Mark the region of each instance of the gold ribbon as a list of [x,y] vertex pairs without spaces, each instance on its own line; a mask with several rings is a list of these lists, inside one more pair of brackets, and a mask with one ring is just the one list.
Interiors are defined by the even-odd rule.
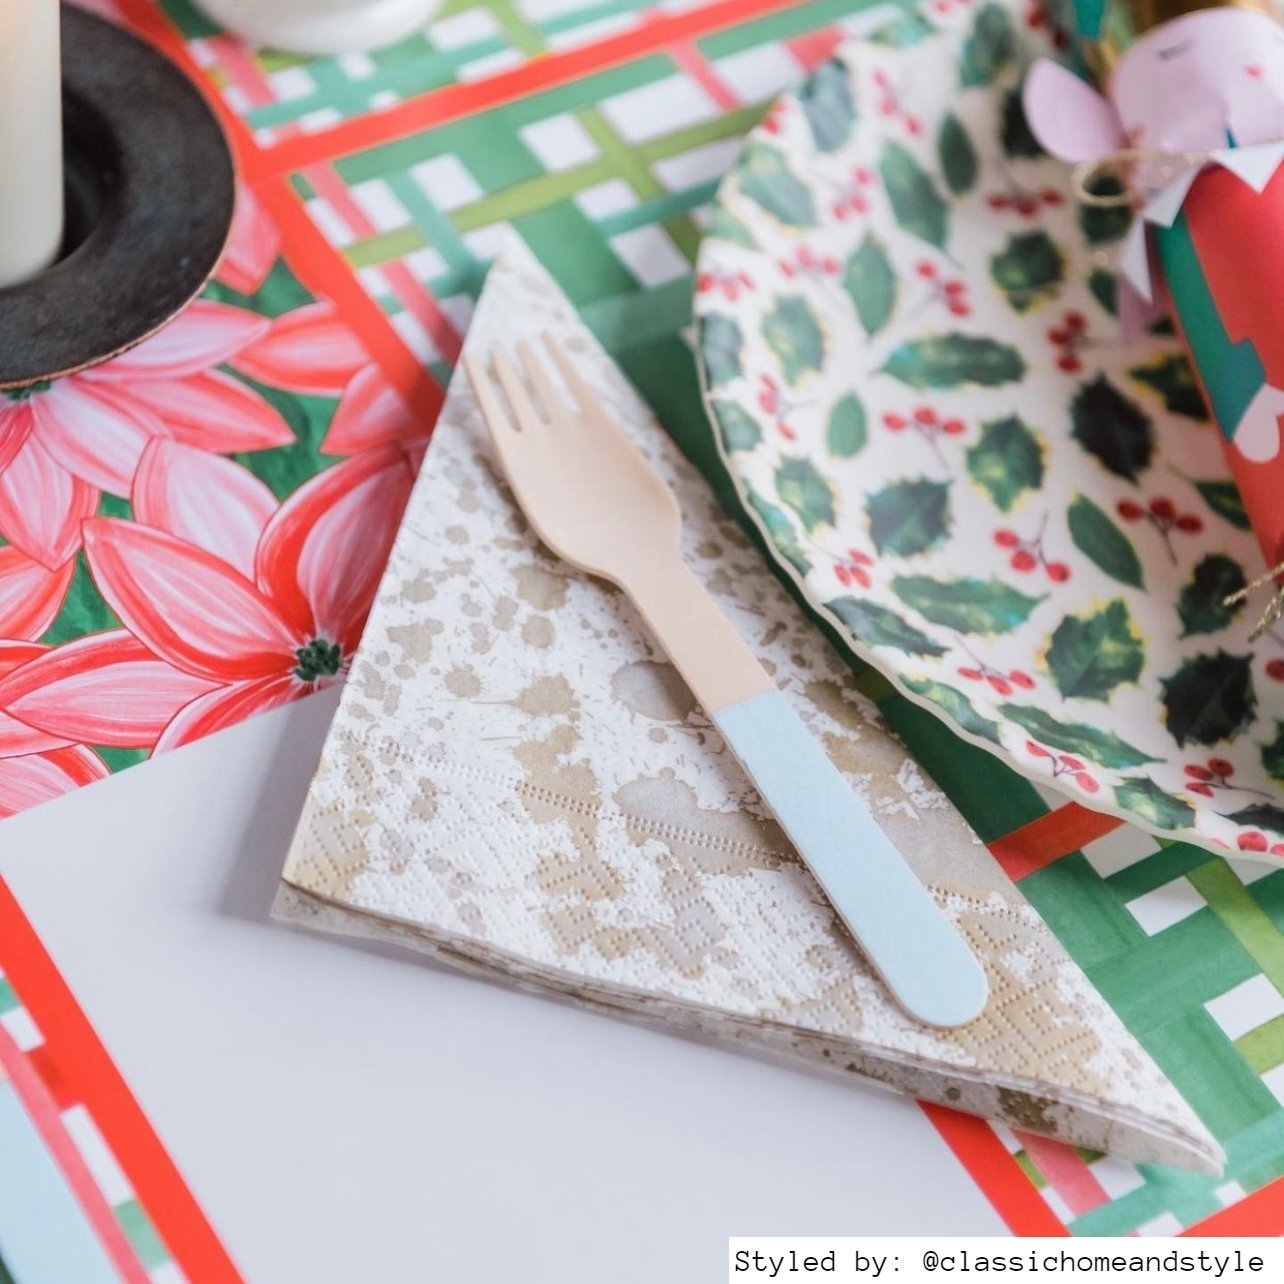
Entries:
[[[1235,606],[1245,601],[1260,588],[1277,580],[1284,572],[1284,560],[1249,583],[1242,589],[1224,598],[1223,605],[1228,608]],[[1261,617],[1249,635],[1249,642],[1255,642],[1273,624],[1284,616],[1284,586],[1280,586],[1265,609]]]

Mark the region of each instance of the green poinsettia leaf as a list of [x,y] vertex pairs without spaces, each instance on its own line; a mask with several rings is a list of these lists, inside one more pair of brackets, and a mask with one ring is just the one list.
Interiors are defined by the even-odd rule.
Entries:
[[891,353],[881,371],[918,390],[952,388],[970,384],[993,387],[1020,380],[1026,372],[1025,362],[1015,348],[994,339],[953,333],[908,341]]
[[781,461],[775,472],[775,482],[779,499],[799,517],[809,534],[822,526],[836,524],[836,512],[834,495],[830,485],[811,460],[804,457],[788,457]]
[[911,556],[922,553],[944,542],[950,530],[949,484],[925,479],[893,482],[869,497],[867,503],[871,536],[880,554],[889,553],[901,556]]
[[1102,268],[1095,268],[1088,274],[1088,288],[1103,309],[1112,316],[1117,313],[1117,277],[1113,272]]
[[836,458],[849,458],[859,453],[867,443],[867,415],[863,404],[854,393],[845,396],[836,403],[830,413],[827,430],[827,443],[830,454]]
[[906,48],[920,43],[928,37],[935,34],[937,29],[931,24],[921,10],[915,7],[906,9],[879,27],[866,38],[869,42],[893,48]]
[[823,152],[833,152],[847,142],[856,118],[856,109],[849,73],[845,64],[836,59],[822,64],[798,92],[798,97],[810,126],[817,148]]
[[1098,375],[1093,381],[1081,386],[1071,405],[1073,435],[1086,450],[1095,456],[1108,471],[1134,482],[1150,466],[1154,449],[1153,423],[1137,404],[1125,396],[1103,375]]
[[982,423],[979,441],[967,449],[965,458],[968,472],[973,482],[988,494],[994,504],[1004,513],[1010,512],[1022,495],[1041,486],[1044,474],[1044,446],[1038,436],[1018,416],[1008,416],[1002,419]]
[[754,449],[762,441],[762,431],[757,421],[738,403],[724,400],[713,400],[712,407],[724,449],[729,453]]
[[812,566],[804,550],[794,523],[783,510],[768,501],[754,490],[747,489],[747,500],[749,505],[760,519],[767,533],[769,541],[781,555],[790,563],[800,576],[807,576]]
[[1278,782],[1284,783],[1284,721],[1276,721],[1275,739],[1271,742],[1260,746],[1261,761],[1264,769],[1270,777]]
[[1160,761],[1111,733],[1086,724],[1061,721],[1042,709],[1008,702],[1000,706],[1000,712],[1023,728],[1038,742],[1052,748],[1079,756],[1100,767],[1110,769],[1126,769]]
[[1123,779],[1115,788],[1115,801],[1119,808],[1139,817],[1159,830],[1174,830],[1189,828],[1195,821],[1195,809],[1185,800],[1166,791],[1148,777]]
[[916,656],[939,656],[945,653],[944,648],[892,610],[879,604],[851,597],[842,597],[826,603],[826,608],[841,620],[854,636],[868,646],[885,646]]
[[1046,666],[1062,698],[1074,698],[1107,701],[1119,685],[1137,682],[1144,665],[1144,651],[1141,638],[1123,601],[1118,599],[1087,615],[1066,615],[1053,633],[1046,653]]
[[1068,528],[1073,542],[1099,569],[1122,583],[1141,589],[1145,588],[1142,565],[1130,540],[1101,508],[1082,494],[1077,494],[1072,502],[1067,513]]
[[1015,49],[1015,35],[1008,11],[998,4],[988,3],[981,8],[977,14],[970,33],[963,45],[960,67],[962,85],[969,87],[992,84],[1013,61]]
[[736,168],[736,172],[742,193],[783,224],[796,227],[813,227],[816,222],[816,211],[809,189],[797,178],[779,151],[755,139],[747,145]]
[[996,744],[1001,743],[998,724],[980,714],[970,700],[955,688],[927,678],[904,678],[904,684],[911,692],[939,708],[963,731]]
[[1185,661],[1175,673],[1161,682],[1166,726],[1180,747],[1190,743],[1212,745],[1234,736],[1248,727],[1256,710],[1256,695],[1252,680],[1250,655],[1235,656],[1220,650],[1214,654],[1201,655]]
[[711,384],[717,386],[730,382],[744,374],[741,359],[743,347],[743,335],[737,321],[720,314],[709,314],[700,321],[700,347],[707,375]]
[[1235,484],[1230,481],[1194,481],[1195,487],[1212,511],[1240,530],[1249,530],[1251,525],[1240,494]]
[[[1116,241],[1125,236],[1132,222],[1132,212],[1127,204],[1121,206],[1107,207],[1080,205],[1078,212],[1079,227],[1091,245],[1100,245]],[[1087,189],[1092,195],[1111,196],[1120,196],[1124,190],[1118,178],[1109,175],[1098,177],[1090,181]]]
[[1024,110],[1021,88],[1013,88],[1006,91],[1002,99],[1000,132],[1002,149],[1007,157],[1014,159],[1031,159],[1040,158],[1045,154],[1030,128]]
[[992,280],[1014,310],[1022,314],[1039,302],[1055,293],[1064,276],[1064,255],[1044,230],[1012,234],[1003,249],[990,259],[990,269]]
[[1256,803],[1229,814],[1228,818],[1242,826],[1268,830],[1278,833],[1284,833],[1284,807],[1267,803]]
[[1227,607],[1224,599],[1246,587],[1246,579],[1242,568],[1232,559],[1222,554],[1208,554],[1195,567],[1191,581],[1182,587],[1176,608],[1183,625],[1182,637],[1217,632],[1226,627],[1243,608],[1243,602]]
[[799,296],[785,296],[762,320],[762,335],[778,360],[785,380],[791,387],[806,375],[821,370],[825,353],[824,335],[807,302]]
[[1206,421],[1209,417],[1208,411],[1188,359],[1182,353],[1171,353],[1152,362],[1131,368],[1128,373],[1134,379],[1158,393],[1169,411],[1200,421]]
[[939,248],[944,246],[948,233],[948,206],[930,178],[910,152],[895,141],[887,143],[879,162],[879,170],[895,221],[905,232]]
[[745,248],[758,249],[756,240],[742,221],[737,218],[723,205],[715,205],[705,233],[708,238],[725,241]]
[[1033,609],[1045,600],[1045,596],[1028,596],[993,578],[986,580],[971,578],[943,580],[925,576],[898,576],[891,581],[893,590],[901,600],[931,622],[961,633],[990,636],[1011,631],[1026,620]]
[[871,336],[881,330],[890,318],[894,309],[899,283],[883,245],[873,234],[867,235],[848,262],[844,278],[845,288],[852,300],[861,323],[867,334]]
[[938,154],[941,170],[948,188],[956,196],[964,195],[974,187],[979,173],[979,162],[976,150],[967,131],[954,113],[950,112],[944,117],[938,135]]

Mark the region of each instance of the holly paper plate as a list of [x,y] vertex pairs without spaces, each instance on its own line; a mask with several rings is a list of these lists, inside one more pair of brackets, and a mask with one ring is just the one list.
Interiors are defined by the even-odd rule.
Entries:
[[1157,334],[1125,347],[1116,336],[1112,263],[1127,221],[1117,212],[1078,208],[1069,197],[1066,167],[1041,155],[1020,112],[1021,69],[1044,43],[1019,10],[1002,3],[939,0],[929,21],[912,15],[873,39],[851,43],[766,117],[722,186],[700,255],[697,292],[698,344],[711,423],[743,501],[775,556],[858,654],[878,667],[905,693],[1028,776],[1160,834],[1276,860],[1284,855],[1284,632],[1247,642],[1262,603],[1229,609],[1223,599],[1265,568],[1177,340]]

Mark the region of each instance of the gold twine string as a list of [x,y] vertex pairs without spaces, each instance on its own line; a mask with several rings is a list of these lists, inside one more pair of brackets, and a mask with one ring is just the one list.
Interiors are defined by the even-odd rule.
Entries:
[[[1284,616],[1284,586],[1278,588],[1249,636],[1249,642],[1255,642],[1273,624]],[[1284,573],[1284,560],[1265,573],[1250,582],[1242,589],[1224,598],[1223,605],[1229,608],[1245,601],[1260,588],[1271,583]]]
[[[1130,188],[1131,172],[1139,162],[1150,162],[1159,165],[1159,182],[1161,186],[1192,166],[1205,164],[1213,153],[1205,151],[1175,152],[1137,148],[1123,148],[1091,161],[1079,163],[1072,169],[1072,188],[1075,198],[1080,204],[1103,209],[1128,207],[1134,204],[1137,194]],[[1101,193],[1092,191],[1092,184],[1105,176],[1117,179],[1121,186],[1119,193]]]

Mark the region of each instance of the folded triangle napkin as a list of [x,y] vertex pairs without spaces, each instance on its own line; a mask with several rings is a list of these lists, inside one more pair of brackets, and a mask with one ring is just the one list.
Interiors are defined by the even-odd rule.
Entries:
[[275,914],[322,930],[404,941],[444,961],[603,1009],[733,1041],[1098,1150],[1217,1171],[1219,1145],[1074,964],[952,806],[884,726],[844,661],[809,623],[528,252],[514,242],[492,270],[466,343],[479,354],[548,329],[562,340],[595,390],[677,493],[684,515],[684,552],[794,706],[977,951],[990,976],[992,999],[974,1024],[949,1032],[917,1025],[892,1004],[705,716],[620,593],[563,565],[540,546],[501,479],[467,380],[453,381],[296,833]]

